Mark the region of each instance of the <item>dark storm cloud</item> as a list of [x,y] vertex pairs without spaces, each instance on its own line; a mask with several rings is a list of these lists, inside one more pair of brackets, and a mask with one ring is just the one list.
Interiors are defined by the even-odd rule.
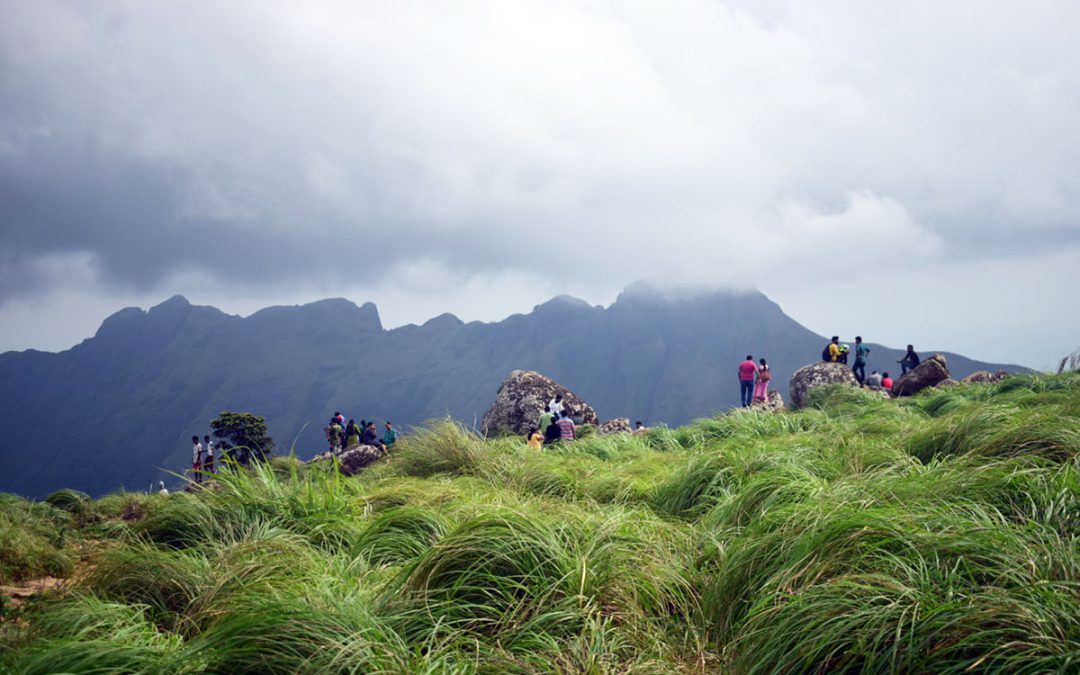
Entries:
[[299,288],[372,292],[391,283],[406,295],[579,287],[604,295],[638,277],[675,274],[689,281],[800,290],[835,281],[835,265],[820,260],[844,260],[846,276],[886,293],[897,275],[928,275],[945,262],[963,262],[973,274],[992,274],[994,259],[1036,266],[1050,255],[1061,270],[1080,248],[1080,136],[1080,77],[1074,67],[1080,6],[1066,1],[1028,5],[914,2],[895,8],[837,2],[714,2],[658,3],[529,1],[316,3],[95,3],[6,0],[0,31],[0,303],[77,289],[100,296],[184,292],[196,281],[220,297],[260,290],[268,300]]

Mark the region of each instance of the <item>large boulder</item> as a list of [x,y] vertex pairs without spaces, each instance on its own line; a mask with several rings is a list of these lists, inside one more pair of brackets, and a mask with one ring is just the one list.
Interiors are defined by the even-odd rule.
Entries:
[[804,366],[795,372],[790,381],[789,388],[789,397],[792,408],[801,408],[807,401],[807,396],[812,389],[833,384],[843,384],[855,387],[859,384],[850,367],[844,364],[831,362],[818,362]]
[[521,435],[528,432],[530,426],[535,425],[544,407],[557,393],[563,396],[564,412],[578,423],[597,425],[598,419],[595,410],[571,391],[547,377],[534,371],[514,370],[500,386],[495,401],[482,418],[481,429],[488,436],[503,434]]
[[933,387],[944,381],[951,379],[951,375],[948,369],[945,358],[938,353],[921,362],[918,366],[904,374],[894,382],[891,393],[893,397],[902,396],[909,396],[929,387]]
[[1065,372],[1076,371],[1080,371],[1080,350],[1077,350],[1061,359],[1057,372],[1060,374]]
[[605,435],[620,433],[628,433],[632,431],[630,420],[624,417],[621,417],[606,421],[598,427],[598,434]]

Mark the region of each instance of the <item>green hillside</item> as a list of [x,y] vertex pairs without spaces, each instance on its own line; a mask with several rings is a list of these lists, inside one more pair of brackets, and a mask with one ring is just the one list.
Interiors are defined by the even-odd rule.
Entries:
[[124,493],[93,500],[65,491],[39,503],[9,496],[0,500],[0,575],[6,590],[47,575],[70,577],[59,588],[2,604],[0,671],[22,673],[301,673],[1077,672],[1080,661],[1080,375],[1019,375],[994,384],[951,387],[897,402],[847,388],[816,391],[811,409],[785,413],[737,412],[639,436],[591,436],[558,449],[532,452],[517,438],[482,440],[450,422],[434,423],[404,439],[392,457],[355,478],[286,460],[221,476],[216,489],[165,497]]

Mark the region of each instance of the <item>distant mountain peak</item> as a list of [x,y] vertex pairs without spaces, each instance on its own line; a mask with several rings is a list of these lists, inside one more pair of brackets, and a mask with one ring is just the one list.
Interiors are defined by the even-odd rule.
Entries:
[[562,309],[569,308],[591,310],[595,307],[587,302],[579,298],[565,294],[561,294],[541,304],[534,307],[534,311],[540,311],[546,309]]

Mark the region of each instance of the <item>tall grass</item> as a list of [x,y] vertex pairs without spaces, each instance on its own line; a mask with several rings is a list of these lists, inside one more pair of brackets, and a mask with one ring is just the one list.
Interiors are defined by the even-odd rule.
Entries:
[[[982,672],[1073,672],[1080,663],[1080,376],[1022,376],[991,384],[952,387],[894,402],[847,387],[817,392],[806,410],[783,413],[740,412],[637,435],[598,436],[533,452],[518,437],[486,440],[449,421],[436,421],[404,439],[390,457],[352,478],[291,460],[223,471],[207,488],[170,496],[118,494],[95,501],[64,491],[41,503],[0,495],[0,570],[10,578],[36,576],[60,558],[59,574],[75,574],[76,581],[0,623],[0,670],[7,672],[267,673]],[[75,545],[96,539],[90,558]]]

